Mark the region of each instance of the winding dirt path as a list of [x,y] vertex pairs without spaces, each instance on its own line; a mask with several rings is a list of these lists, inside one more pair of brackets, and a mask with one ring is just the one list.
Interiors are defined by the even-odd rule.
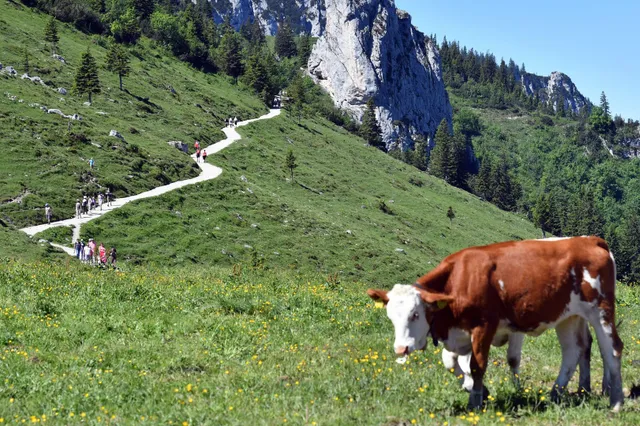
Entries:
[[[224,170],[211,164],[202,162],[197,164],[202,171],[199,176],[187,180],[177,181],[167,185],[157,187],[151,190],[128,197],[117,199],[111,203],[111,207],[103,203],[103,210],[95,210],[88,214],[80,218],[73,218],[60,221],[23,228],[20,230],[31,236],[51,228],[63,226],[74,226],[72,241],[79,239],[81,225],[97,218],[111,211],[119,208],[132,201],[158,196],[168,192],[185,186],[202,182],[217,178]],[[203,149],[207,151],[208,157],[224,149],[242,138],[235,128],[225,127],[222,131],[226,134],[226,139],[222,140]],[[280,114],[280,109],[271,109],[269,113],[254,119],[238,122],[237,127],[244,126],[255,121],[274,118]],[[63,250],[72,256],[75,255],[73,248],[53,243],[50,244]],[[194,153],[191,157],[196,160]]]

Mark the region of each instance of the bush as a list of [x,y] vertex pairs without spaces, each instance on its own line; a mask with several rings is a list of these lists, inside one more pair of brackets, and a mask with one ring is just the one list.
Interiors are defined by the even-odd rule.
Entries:
[[540,118],[540,122],[543,124],[547,126],[553,126],[554,124],[553,119],[550,117],[545,115]]

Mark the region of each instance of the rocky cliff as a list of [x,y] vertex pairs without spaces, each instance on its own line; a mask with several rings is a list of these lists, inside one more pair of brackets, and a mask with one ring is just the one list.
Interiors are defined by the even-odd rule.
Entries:
[[412,26],[410,17],[406,12],[396,9],[393,0],[325,0],[326,25],[322,36],[315,45],[308,63],[308,71],[314,80],[329,92],[337,106],[345,110],[358,119],[362,117],[365,104],[370,97],[374,97],[377,108],[377,114],[388,149],[398,145],[411,146],[411,134],[433,135],[442,119],[451,120],[452,109],[443,83],[439,53],[434,43]]
[[567,75],[559,72],[552,72],[550,76],[540,76],[528,73],[522,74],[519,79],[527,95],[532,96],[538,95],[540,102],[547,104],[551,103],[556,111],[559,102],[564,103],[566,110],[570,110],[576,114],[585,108],[590,108],[590,102],[578,90],[575,85]]
[[276,35],[278,23],[286,18],[298,32],[303,32],[315,36],[320,36],[324,30],[325,18],[324,0],[210,0],[214,10],[214,20],[219,23],[223,21],[226,16],[230,17],[231,25],[238,30],[247,21],[252,22],[257,19],[267,35]]

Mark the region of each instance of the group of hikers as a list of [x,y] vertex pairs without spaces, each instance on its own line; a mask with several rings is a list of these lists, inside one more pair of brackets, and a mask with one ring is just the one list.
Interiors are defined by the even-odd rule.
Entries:
[[84,240],[77,240],[74,244],[75,256],[84,263],[95,265],[116,267],[117,256],[117,252],[115,247],[112,246],[108,254],[103,242],[97,247],[93,238],[90,238],[88,243],[85,244]]
[[87,215],[93,210],[97,208],[102,209],[105,203],[110,207],[115,198],[114,194],[108,188],[104,195],[102,192],[95,196],[90,196],[84,195],[81,201],[78,197],[75,207],[76,218],[81,218],[83,214]]
[[225,119],[226,127],[233,127],[237,126],[238,122],[238,118],[236,117],[232,117],[234,118],[229,117],[227,121],[227,118],[226,121]]
[[202,163],[206,162],[207,154],[206,150],[201,150],[200,143],[196,140],[194,144],[196,158],[196,162],[200,164],[200,158],[202,158]]

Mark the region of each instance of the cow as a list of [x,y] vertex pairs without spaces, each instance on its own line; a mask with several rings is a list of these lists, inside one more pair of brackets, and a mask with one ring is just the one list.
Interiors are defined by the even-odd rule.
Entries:
[[[394,348],[397,355],[404,356],[416,350],[424,349],[429,335],[435,340],[443,342],[446,349],[459,358],[469,357],[472,381],[468,407],[472,409],[480,408],[483,402],[483,377],[486,371],[490,346],[505,343],[516,334],[538,335],[550,328],[555,328],[562,351],[562,362],[551,396],[556,402],[566,388],[579,362],[581,366],[581,387],[589,388],[589,355],[591,339],[587,323],[594,329],[603,361],[603,392],[609,395],[611,408],[617,413],[623,404],[621,361],[623,345],[615,326],[615,294],[616,270],[614,258],[606,242],[599,237],[580,237],[506,242],[464,249],[445,258],[438,266],[411,285],[396,284],[391,291],[370,289],[366,292],[374,300],[383,302],[395,330]],[[520,347],[514,347],[508,354],[508,361],[513,371],[518,367]]]

